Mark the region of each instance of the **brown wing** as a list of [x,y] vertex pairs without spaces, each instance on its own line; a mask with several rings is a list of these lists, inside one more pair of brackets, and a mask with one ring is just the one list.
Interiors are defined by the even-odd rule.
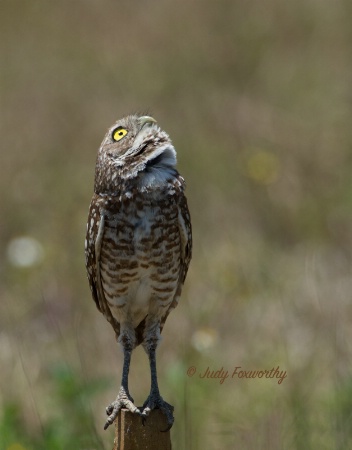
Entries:
[[192,255],[192,231],[190,215],[187,203],[187,198],[183,195],[180,202],[179,207],[179,229],[180,231],[182,251],[181,256],[181,266],[180,281],[183,286],[184,281],[185,281],[191,259]]
[[187,203],[187,199],[182,192],[179,203],[178,226],[180,235],[181,247],[180,269],[178,286],[173,300],[161,320],[160,327],[160,331],[161,331],[169,314],[177,305],[188,270],[192,254],[192,232],[190,215]]
[[106,301],[101,281],[100,270],[100,257],[101,243],[103,238],[105,221],[104,216],[101,212],[99,202],[99,197],[94,193],[90,206],[87,225],[87,231],[85,244],[86,266],[88,279],[92,294],[94,300],[98,309],[110,323],[118,336],[120,331],[120,325],[112,315],[108,305]]

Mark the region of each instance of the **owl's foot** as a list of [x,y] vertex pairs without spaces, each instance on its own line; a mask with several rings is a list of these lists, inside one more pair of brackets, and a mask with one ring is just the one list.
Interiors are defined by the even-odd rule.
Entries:
[[109,416],[104,426],[104,431],[113,423],[117,416],[119,412],[122,408],[125,408],[132,412],[132,413],[141,414],[140,410],[135,406],[132,398],[129,394],[123,387],[121,387],[118,395],[115,401],[112,402],[106,409],[106,414]]
[[174,417],[173,415],[174,407],[165,401],[164,401],[159,392],[152,392],[147,399],[143,405],[143,410],[141,414],[143,426],[151,410],[160,409],[165,415],[167,419],[168,425],[166,429],[159,431],[166,432],[170,430],[174,422]]

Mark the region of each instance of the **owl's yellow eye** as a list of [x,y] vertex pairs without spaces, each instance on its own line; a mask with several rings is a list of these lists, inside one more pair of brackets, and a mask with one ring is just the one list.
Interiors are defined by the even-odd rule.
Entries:
[[114,130],[112,134],[113,140],[117,142],[118,141],[122,139],[122,138],[128,134],[128,130],[120,126]]

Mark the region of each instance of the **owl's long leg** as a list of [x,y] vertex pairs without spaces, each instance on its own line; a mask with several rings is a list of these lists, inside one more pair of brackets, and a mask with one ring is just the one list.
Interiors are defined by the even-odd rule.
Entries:
[[163,399],[160,394],[158,385],[156,363],[156,355],[157,339],[152,343],[144,345],[144,347],[147,353],[149,358],[151,377],[151,388],[150,393],[147,399],[143,405],[143,409],[142,414],[143,424],[152,409],[160,409],[165,415],[167,419],[168,425],[167,429],[161,431],[168,431],[172,427],[174,420],[173,413],[174,407],[165,401]]
[[129,344],[131,343],[124,340],[121,340],[121,344],[123,345],[124,360],[121,385],[118,396],[115,401],[110,404],[106,409],[107,416],[109,416],[104,426],[104,431],[113,423],[117,416],[120,410],[124,407],[130,411],[134,413],[140,414],[140,410],[135,406],[132,398],[129,393],[128,384],[128,379],[131,356],[133,347]]

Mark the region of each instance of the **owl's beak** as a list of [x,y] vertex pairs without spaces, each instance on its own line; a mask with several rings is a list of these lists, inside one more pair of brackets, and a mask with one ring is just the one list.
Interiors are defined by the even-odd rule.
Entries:
[[153,117],[147,116],[142,116],[138,118],[138,122],[141,128],[142,129],[145,125],[149,125],[156,124],[157,122]]

